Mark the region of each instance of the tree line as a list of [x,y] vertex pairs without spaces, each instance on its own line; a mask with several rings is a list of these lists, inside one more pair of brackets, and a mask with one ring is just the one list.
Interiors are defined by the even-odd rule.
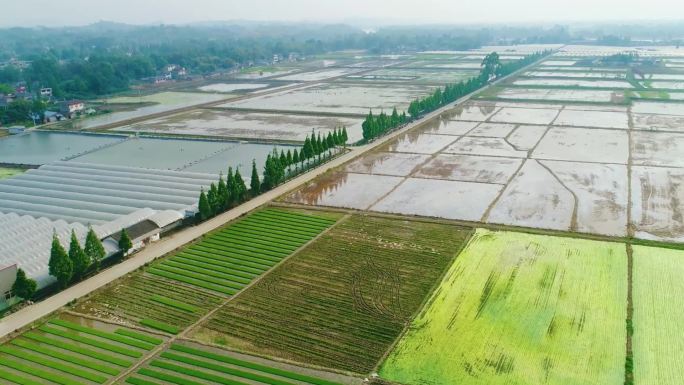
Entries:
[[[346,144],[349,138],[345,126],[323,136],[319,133],[307,136],[302,147],[298,149],[277,152],[275,148],[266,158],[263,171],[263,180],[260,179],[256,163],[253,159],[250,186],[248,190],[238,168],[234,173],[231,166],[225,178],[221,174],[217,183],[212,183],[206,193],[202,188],[199,199],[199,220],[205,220],[240,204],[251,198],[274,188],[288,178],[303,172],[315,166],[325,158],[325,153],[331,156],[330,150]],[[83,248],[72,229],[68,250],[63,246],[55,232],[53,234],[48,265],[49,274],[56,279],[59,289],[64,289],[70,284],[80,281],[89,273],[99,271],[101,262],[107,255],[101,241],[93,229],[89,228]],[[36,281],[28,277],[23,269],[18,268],[12,290],[15,296],[28,300],[33,298],[37,289]],[[132,241],[126,229],[121,229],[118,246],[124,257],[133,246]]]
[[497,53],[493,52],[487,55],[482,61],[479,75],[457,83],[448,84],[443,88],[438,88],[430,95],[411,101],[407,110],[409,117],[405,112],[399,115],[395,107],[391,115],[387,115],[383,112],[374,116],[371,110],[362,123],[363,135],[363,140],[367,142],[409,122],[416,119],[425,114],[433,111],[457,100],[487,85],[491,81],[506,76],[550,54],[551,50],[546,50],[527,55],[520,60],[502,63]]
[[48,265],[50,275],[56,278],[59,288],[64,289],[71,283],[79,281],[83,279],[87,272],[92,271],[98,271],[102,260],[106,255],[105,250],[99,238],[91,227],[87,234],[84,247],[81,247],[74,231],[72,229],[68,252],[63,246],[54,232],[51,247],[50,257]]
[[346,126],[335,130],[322,137],[320,133],[307,135],[302,148],[278,152],[276,148],[266,157],[263,168],[263,180],[260,179],[256,161],[253,159],[250,180],[250,186],[248,190],[238,168],[233,174],[232,166],[228,168],[228,172],[225,178],[221,174],[217,183],[212,183],[206,192],[201,188],[198,204],[198,219],[203,221],[228,210],[248,200],[274,188],[287,179],[303,172],[315,166],[324,159],[326,152],[331,156],[330,151],[336,147],[345,145],[348,140]]
[[[106,256],[106,252],[99,238],[91,227],[87,234],[84,247],[81,246],[74,231],[72,229],[68,253],[62,245],[55,232],[53,235],[48,266],[49,274],[55,278],[60,289],[64,289],[71,283],[82,280],[89,271],[99,271],[101,260]],[[23,269],[18,268],[12,290],[14,295],[28,301],[33,298],[37,289],[36,281],[28,277]],[[119,245],[126,251],[132,247],[131,240],[123,229]]]

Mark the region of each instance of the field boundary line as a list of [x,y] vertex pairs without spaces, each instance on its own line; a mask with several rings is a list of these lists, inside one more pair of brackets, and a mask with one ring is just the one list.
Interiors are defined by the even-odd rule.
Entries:
[[633,334],[633,315],[634,311],[633,300],[633,264],[633,248],[631,244],[626,244],[627,264],[627,307],[625,327],[626,327],[626,337],[625,346],[626,350],[625,361],[625,374],[624,385],[634,385],[634,374],[633,370],[634,366],[633,349],[633,342],[632,338]]
[[571,217],[569,231],[573,232],[577,231],[578,221],[578,212],[579,200],[575,192],[566,185],[560,178],[550,167],[539,160],[535,160],[537,164],[538,164],[546,170],[564,189],[570,193],[573,199],[573,211]]
[[665,242],[626,237],[620,237],[583,232],[571,232],[567,230],[558,230],[500,224],[486,222],[470,221],[413,215],[403,214],[397,214],[327,206],[309,206],[301,204],[285,202],[278,202],[274,201],[269,205],[286,208],[294,208],[316,210],[326,212],[347,212],[385,218],[390,218],[431,223],[454,224],[463,226],[488,229],[494,231],[506,231],[540,235],[553,236],[567,238],[575,238],[606,242],[648,246],[679,250],[684,250],[684,244],[672,242]]
[[[272,272],[313,242],[341,223],[347,220],[352,214],[346,214],[340,218],[334,223],[288,255],[249,283],[233,295],[225,299],[214,308],[196,321],[188,326],[179,333],[170,337],[169,340],[161,344],[147,354],[136,363],[105,384],[113,384],[127,377],[135,372],[160,353],[168,349],[176,340],[190,339],[185,337],[217,312],[248,289],[255,285]],[[196,341],[201,344],[203,342],[198,341]]]
[[457,260],[462,251],[469,245],[476,232],[477,228],[474,227],[470,229],[467,235],[467,240],[460,245],[460,246],[449,260],[444,270],[436,280],[421,303],[413,314],[411,314],[408,321],[398,336],[397,336],[372,369],[371,376],[377,375],[378,371],[389,355],[403,338],[410,328],[415,318],[422,312],[425,307],[432,299],[436,291],[440,286],[453,265]]
[[[350,73],[315,81],[293,82],[290,86],[278,87],[255,94],[245,94],[232,98],[228,97],[223,99],[179,108],[134,118],[127,119],[123,121],[100,125],[91,129],[78,131],[91,131],[95,132],[108,130],[150,120],[158,119],[164,117],[177,115],[191,111],[195,109],[203,109],[215,107],[225,103],[239,101],[274,94],[281,92],[288,92],[323,82],[330,82],[351,75],[363,74],[377,70],[377,68],[370,68]],[[305,73],[311,71],[301,71],[296,73],[280,75],[287,76],[299,73]],[[391,64],[387,67],[403,64],[405,61]],[[188,91],[170,91],[173,92],[190,92]],[[278,80],[277,77],[267,80]],[[222,81],[217,79],[218,82]]]
[[627,175],[627,188],[628,192],[626,209],[627,213],[627,218],[626,231],[628,236],[634,237],[636,230],[636,224],[632,224],[632,202],[633,198],[632,183],[633,174],[632,170],[633,166],[633,155],[632,151],[634,139],[633,140],[634,120],[632,116],[632,105],[630,105],[627,110],[628,122],[628,152]]

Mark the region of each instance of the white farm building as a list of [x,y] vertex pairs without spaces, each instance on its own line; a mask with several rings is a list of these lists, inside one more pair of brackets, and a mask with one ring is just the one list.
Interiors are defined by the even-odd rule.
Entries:
[[9,266],[15,264],[38,282],[39,287],[43,287],[55,280],[48,275],[48,262],[53,231],[57,234],[63,245],[67,248],[72,228],[83,243],[90,225],[104,242],[107,253],[117,252],[116,240],[121,229],[127,229],[136,246],[141,247],[147,242],[159,238],[160,233],[180,223],[183,219],[196,213],[197,203],[201,187],[205,189],[218,178],[212,174],[67,162],[61,161],[44,165],[15,177],[0,181],[0,266]]

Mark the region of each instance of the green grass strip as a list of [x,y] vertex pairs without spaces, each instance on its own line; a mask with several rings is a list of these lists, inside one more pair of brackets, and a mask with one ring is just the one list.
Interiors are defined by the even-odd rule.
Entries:
[[0,379],[8,380],[8,381],[21,385],[43,385],[42,383],[25,378],[20,376],[0,369]]
[[226,279],[213,277],[209,276],[199,273],[195,273],[189,270],[181,269],[163,263],[155,266],[157,269],[167,271],[171,273],[207,282],[226,287],[235,289],[236,291],[244,287],[244,284],[235,283]]
[[167,266],[194,273],[203,274],[209,277],[226,280],[230,282],[234,282],[241,285],[233,286],[236,288],[241,288],[242,286],[251,282],[251,279],[248,279],[219,271],[214,269],[209,269],[195,266],[191,264],[187,264],[181,261],[177,261],[170,259],[163,262],[162,265]]
[[249,372],[247,372],[231,368],[221,365],[191,358],[168,352],[163,352],[161,357],[190,365],[223,373],[233,376],[247,379],[260,382],[271,385],[296,385],[293,383]]
[[236,224],[231,226],[230,230],[239,230],[243,232],[262,235],[267,235],[273,237],[277,239],[282,239],[295,240],[299,242],[305,241],[311,238],[309,235],[303,235],[297,234],[287,230],[274,229],[268,228],[259,228],[259,227],[249,223],[245,223],[241,224]]
[[259,211],[262,213],[278,214],[281,215],[304,219],[310,221],[314,221],[326,223],[334,223],[335,220],[316,215],[308,214],[297,212],[290,211],[285,209],[275,208],[268,208],[270,209]]
[[126,379],[126,383],[134,385],[161,385],[158,383],[154,382],[139,378],[140,377],[130,377]]
[[26,340],[20,339],[14,339],[11,343],[22,348],[46,355],[47,356],[68,362],[106,374],[114,376],[119,374],[120,370],[85,359],[69,354],[68,354],[42,346],[37,345]]
[[172,371],[204,380],[210,381],[224,385],[247,385],[245,383],[233,380],[228,379],[220,376],[189,368],[182,366],[175,365],[170,363],[154,360],[156,361],[152,361],[150,365],[156,367]]
[[173,334],[177,334],[181,330],[178,327],[161,322],[150,319],[143,319],[138,322],[142,325]]
[[299,216],[295,216],[274,212],[262,212],[255,214],[255,217],[260,219],[267,218],[272,220],[275,227],[291,227],[299,229],[319,229],[328,227],[333,223],[327,222],[323,222],[315,220],[311,220],[310,218],[303,218]]
[[180,385],[205,385],[205,384],[179,377],[149,369],[150,368],[143,368],[138,371],[138,374],[140,374],[157,379],[170,383]]
[[106,332],[92,328],[87,327],[71,322],[59,319],[54,319],[50,321],[51,324],[60,326],[80,332],[93,335],[102,338],[149,351],[155,347],[154,345],[124,336],[113,333]]
[[153,295],[150,299],[155,302],[156,302],[190,313],[196,313],[199,309],[196,307],[176,300],[166,297],[159,295]]
[[341,385],[337,383],[289,371],[250,362],[231,357],[189,347],[184,345],[176,344],[172,344],[171,349],[174,350],[230,364],[283,377],[316,385]]
[[285,255],[289,254],[291,250],[285,250],[267,246],[254,244],[253,242],[243,241],[232,238],[210,237],[203,240],[203,244],[208,244],[221,249],[228,251],[238,250],[247,255],[251,255],[257,258],[273,262],[278,262]]
[[93,350],[78,346],[79,345],[70,344],[63,341],[50,338],[49,337],[32,332],[27,332],[21,336],[39,342],[57,347],[103,361],[125,368],[130,367],[133,363],[129,361]]
[[219,236],[234,236],[241,237],[245,239],[253,239],[263,241],[270,241],[282,245],[287,245],[297,248],[303,241],[301,238],[293,236],[288,237],[281,235],[271,234],[267,232],[259,232],[243,227],[239,227],[235,226],[216,235]]
[[[288,221],[284,218],[268,214],[262,214],[258,213],[252,216],[247,223],[259,223],[273,229],[287,229],[288,231],[299,232],[304,233],[313,231],[313,228],[305,225],[301,226],[294,225]],[[323,227],[323,225],[318,225],[318,227]],[[302,224],[300,222],[296,224]]]
[[0,365],[11,368],[18,371],[22,372],[62,385],[83,385],[82,383],[75,381],[52,372],[45,371],[37,368],[33,365],[29,366],[16,361],[11,360],[3,357],[0,361]]
[[140,340],[149,343],[156,345],[159,345],[164,342],[162,339],[154,337],[141,333],[133,331],[128,329],[120,328],[115,331],[115,333]]
[[38,355],[32,354],[26,351],[5,345],[6,346],[0,346],[0,352],[14,356],[23,360],[27,361],[60,371],[69,374],[79,377],[101,384],[107,381],[107,377],[97,374],[63,363],[63,362],[51,360]]
[[264,211],[271,213],[275,213],[283,215],[293,216],[305,219],[309,221],[312,221],[324,223],[330,225],[331,225],[338,221],[335,219],[326,218],[321,216],[316,215],[304,214],[276,208],[272,208]]
[[196,244],[184,250],[184,252],[193,254],[197,253],[201,253],[207,257],[214,258],[218,258],[242,265],[251,267],[257,269],[267,269],[274,265],[274,262],[262,260],[258,258],[240,251],[223,247],[219,248],[217,246],[208,244]]
[[236,294],[238,290],[233,289],[210,283],[205,282],[201,280],[191,278],[156,268],[150,268],[146,272],[153,274],[166,278],[174,280],[196,286],[206,289],[225,294],[231,295]]
[[178,258],[182,258],[204,263],[214,266],[221,266],[221,267],[244,273],[246,277],[252,278],[262,274],[264,270],[270,268],[267,266],[257,268],[247,264],[242,261],[216,255],[209,254],[195,250],[192,251],[186,250],[178,253],[173,257]]
[[239,264],[244,264],[256,268],[266,270],[273,266],[276,262],[265,260],[262,259],[253,255],[249,255],[243,251],[229,248],[219,248],[214,245],[204,244],[196,244],[184,251],[194,253],[199,252],[220,257],[224,259],[237,260]]
[[234,268],[227,268],[220,265],[212,262],[208,263],[198,260],[195,258],[189,258],[183,255],[177,255],[170,258],[169,261],[173,261],[202,268],[210,269],[243,278],[251,281],[255,277],[260,274],[246,273],[242,271],[238,270]]
[[246,222],[234,225],[237,228],[242,228],[255,229],[260,231],[264,233],[272,233],[280,235],[289,236],[295,236],[299,238],[307,238],[309,239],[314,236],[318,232],[314,231],[296,231],[295,229],[282,227],[274,228],[267,223],[263,223],[261,220],[257,221]]
[[44,332],[75,341],[120,354],[131,357],[136,358],[142,357],[142,353],[126,348],[87,337],[71,332],[69,332],[43,325],[38,329]]

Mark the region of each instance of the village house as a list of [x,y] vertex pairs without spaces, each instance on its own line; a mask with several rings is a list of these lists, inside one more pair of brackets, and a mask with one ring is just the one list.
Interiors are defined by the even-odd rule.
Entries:
[[60,103],[60,113],[65,116],[71,118],[85,110],[85,104],[83,101],[75,100],[71,100],[69,101],[65,101]]

